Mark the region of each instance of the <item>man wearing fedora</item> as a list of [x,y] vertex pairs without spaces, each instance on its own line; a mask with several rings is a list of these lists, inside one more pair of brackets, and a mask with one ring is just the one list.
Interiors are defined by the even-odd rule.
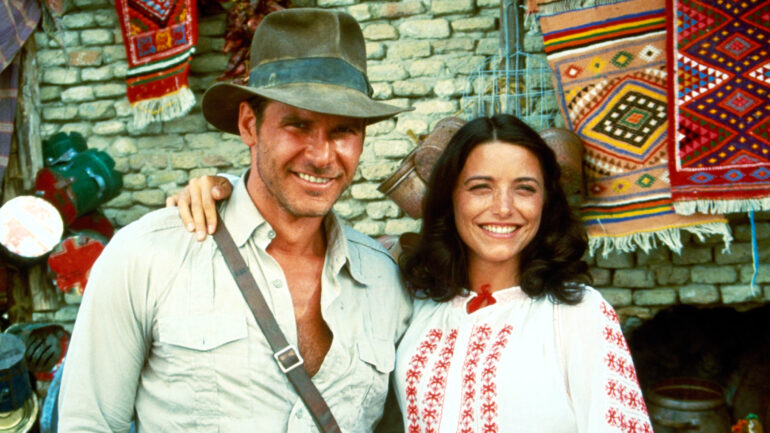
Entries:
[[[62,381],[59,403],[59,432],[128,431],[133,421],[138,432],[318,432],[313,416],[281,370],[305,369],[343,432],[370,432],[381,416],[397,341],[403,333],[412,310],[396,265],[388,253],[373,240],[341,224],[330,208],[354,178],[367,125],[408,109],[373,101],[366,73],[365,45],[359,24],[347,14],[317,9],[292,9],[269,14],[258,27],[252,42],[249,86],[217,83],[204,94],[201,108],[206,119],[219,130],[239,135],[252,154],[250,168],[234,186],[232,196],[219,207],[220,216],[290,346],[281,351],[272,350],[213,239],[198,242],[181,224],[176,208],[156,210],[119,231],[94,265],[73,332]],[[282,357],[292,353],[290,365]]]

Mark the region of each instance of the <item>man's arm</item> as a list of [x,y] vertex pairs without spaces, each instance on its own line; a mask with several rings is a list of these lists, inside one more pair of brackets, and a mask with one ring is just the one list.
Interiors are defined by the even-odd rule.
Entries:
[[202,240],[206,237],[206,233],[213,234],[217,224],[216,211],[216,201],[220,201],[230,196],[232,192],[232,184],[238,177],[229,178],[224,176],[201,176],[190,180],[189,184],[177,194],[167,198],[166,207],[177,206],[183,222],[188,231],[195,231],[198,240]]
[[136,258],[148,252],[134,250],[140,246],[130,234],[119,232],[111,241],[94,264],[74,328],[65,364],[59,397],[59,432],[128,432],[134,415],[134,403],[140,374],[149,349],[149,331],[151,324],[148,313],[146,284],[149,278],[148,270]]

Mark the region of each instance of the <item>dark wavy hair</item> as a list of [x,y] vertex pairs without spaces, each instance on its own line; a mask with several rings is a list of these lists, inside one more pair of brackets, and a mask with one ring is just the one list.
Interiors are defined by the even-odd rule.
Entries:
[[470,152],[478,145],[495,141],[499,141],[523,147],[536,156],[540,163],[545,183],[545,200],[538,232],[533,239],[521,252],[519,285],[530,298],[549,297],[552,302],[574,304],[582,301],[583,287],[580,283],[589,283],[588,265],[582,259],[587,247],[587,238],[584,228],[572,211],[559,181],[561,171],[554,153],[537,133],[519,119],[511,115],[500,114],[489,118],[483,117],[471,121],[457,131],[434,166],[423,202],[423,222],[420,240],[414,248],[406,249],[398,259],[411,293],[417,298],[447,301],[463,293],[469,285],[467,249],[456,229],[452,201],[454,189]]

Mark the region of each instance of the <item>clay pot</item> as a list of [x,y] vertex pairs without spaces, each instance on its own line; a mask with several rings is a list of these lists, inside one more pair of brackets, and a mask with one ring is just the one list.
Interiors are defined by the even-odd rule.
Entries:
[[722,388],[718,383],[704,379],[694,378],[672,378],[659,381],[647,392],[648,409],[655,433],[695,432],[704,433],[731,433],[731,423]]
[[574,195],[582,195],[583,186],[582,173],[583,143],[579,136],[570,130],[562,128],[550,128],[540,131],[540,135],[546,143],[555,153],[562,172],[560,182],[567,196]]

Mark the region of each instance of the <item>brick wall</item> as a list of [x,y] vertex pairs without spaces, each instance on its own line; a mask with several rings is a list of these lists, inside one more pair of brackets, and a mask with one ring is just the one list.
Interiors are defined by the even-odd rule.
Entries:
[[[181,188],[191,177],[219,172],[241,173],[249,162],[249,153],[237,137],[218,132],[206,124],[197,105],[186,117],[138,130],[132,128],[124,81],[127,67],[113,3],[105,0],[72,0],[63,22],[66,28],[61,36],[67,48],[41,31],[35,35],[39,68],[43,139],[59,131],[78,131],[87,137],[89,146],[107,151],[115,160],[126,184],[120,195],[102,208],[119,227],[164,204],[165,197]],[[375,189],[416,145],[407,134],[408,130],[418,135],[428,132],[439,119],[455,114],[464,107],[463,98],[469,76],[485,58],[497,53],[499,45],[499,0],[408,0],[397,2],[342,0],[301,0],[294,4],[346,10],[360,21],[367,41],[369,72],[376,98],[415,107],[415,111],[370,127],[356,180],[334,209],[356,229],[373,236],[419,230],[419,222],[412,219]],[[749,299],[752,264],[749,222],[740,214],[730,222],[736,239],[729,254],[722,251],[721,239],[698,240],[684,234],[685,248],[680,256],[660,247],[649,253],[615,254],[590,258],[595,285],[630,323],[648,318],[667,305],[682,303],[707,306],[723,303],[745,308],[770,300],[770,265],[761,264],[758,281],[765,289],[760,299]],[[198,51],[193,61],[190,83],[198,99],[224,68],[229,57],[219,51],[223,45],[224,15],[200,18]],[[758,214],[759,261],[770,261],[770,214]],[[535,20],[530,20],[524,39],[524,49],[542,56],[542,40]],[[77,309],[74,304],[58,313],[58,320],[72,319]],[[70,295],[66,301],[77,304],[78,298]]]

